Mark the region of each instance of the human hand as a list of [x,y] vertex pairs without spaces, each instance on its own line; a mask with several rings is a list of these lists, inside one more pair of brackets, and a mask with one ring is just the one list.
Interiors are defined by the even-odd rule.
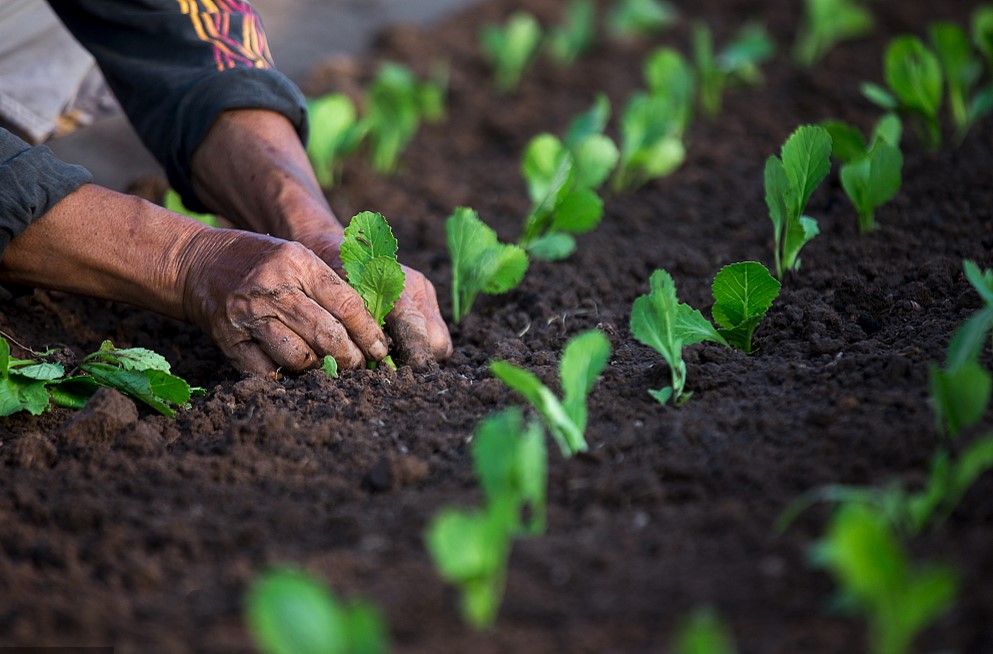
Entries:
[[198,232],[184,251],[183,264],[187,272],[183,295],[183,309],[187,318],[209,335],[239,371],[274,376],[282,369],[300,371],[316,366],[327,355],[332,355],[341,368],[360,368],[369,360],[380,360],[388,354],[386,337],[365,308],[362,299],[327,265],[303,245],[243,231],[210,229]]

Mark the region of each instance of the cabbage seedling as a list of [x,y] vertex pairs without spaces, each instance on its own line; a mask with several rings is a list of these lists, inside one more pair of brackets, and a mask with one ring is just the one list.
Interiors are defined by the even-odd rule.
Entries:
[[264,573],[251,584],[246,599],[245,618],[256,643],[265,654],[386,654],[389,648],[385,622],[377,608],[365,603],[345,604],[333,595],[325,585],[307,573],[293,569],[276,569]]
[[799,64],[807,68],[811,68],[824,57],[826,53],[842,41],[858,38],[868,34],[872,31],[874,24],[871,12],[860,0],[806,0],[805,7],[804,21],[794,46],[794,57]]
[[213,214],[205,213],[199,213],[188,210],[179,195],[174,189],[170,188],[166,191],[163,201],[163,207],[168,210],[192,218],[209,226],[218,228],[219,224],[217,218]]
[[654,36],[664,31],[675,23],[678,19],[679,15],[675,6],[671,3],[659,0],[616,0],[608,12],[607,21],[608,30],[613,37],[619,39],[631,39]]
[[619,192],[636,188],[651,180],[667,176],[680,167],[685,160],[686,152],[681,125],[684,109],[676,104],[667,96],[636,93],[630,99],[622,116],[620,125],[621,139],[621,160],[611,184],[614,191]]
[[675,654],[735,654],[736,650],[729,628],[712,609],[704,608],[695,611],[680,628],[672,649]]
[[773,155],[767,161],[765,168],[765,181],[766,201],[774,227],[775,243],[775,258],[777,277],[781,279],[786,271],[800,269],[799,253],[803,246],[819,233],[817,221],[802,214],[812,194],[830,170],[831,136],[824,128],[816,126],[801,126],[791,135],[782,148],[780,158]]
[[331,355],[326,355],[323,359],[321,369],[327,376],[333,379],[338,379],[339,377],[338,365],[336,359]]
[[950,111],[955,128],[957,141],[961,143],[967,133],[976,122],[993,111],[993,86],[988,86],[976,92],[975,87],[982,73],[982,60],[973,54],[972,45],[966,32],[955,23],[941,22],[930,25],[929,30],[930,40],[943,71],[947,84]]
[[674,406],[680,406],[688,400],[692,394],[684,391],[686,376],[686,367],[682,357],[682,347],[709,340],[727,346],[727,341],[699,311],[678,301],[675,284],[668,272],[657,269],[650,277],[650,293],[639,297],[634,303],[630,320],[630,329],[636,340],[654,349],[666,360],[671,372],[671,386],[658,390],[649,390],[649,394],[663,405],[672,398]]
[[893,199],[900,190],[903,155],[899,148],[889,144],[884,140],[879,140],[871,148],[868,153],[861,158],[842,166],[840,174],[843,189],[858,211],[860,232],[864,234],[877,228],[875,220],[875,210]]
[[842,121],[832,120],[821,122],[819,125],[828,131],[832,138],[832,156],[844,164],[851,163],[864,157],[879,140],[883,140],[892,146],[899,147],[902,137],[902,121],[896,113],[888,113],[878,120],[874,128],[870,139],[868,143],[858,128]]
[[862,85],[862,92],[869,100],[888,111],[898,111],[916,116],[923,127],[924,141],[930,149],[937,150],[941,143],[941,131],[938,118],[942,100],[944,78],[939,58],[919,39],[911,35],[895,38],[888,46],[884,58],[884,75],[888,89],[868,82]]
[[693,30],[693,52],[699,88],[700,105],[706,115],[713,118],[721,112],[724,89],[729,81],[739,81],[749,84],[757,84],[761,79],[760,64],[771,58],[775,50],[774,44],[763,26],[756,24],[747,25],[742,28],[733,40],[715,55],[711,29],[704,23],[695,23]]
[[741,262],[726,266],[719,271],[712,282],[712,291],[715,301],[712,312],[715,321],[719,326],[718,333],[726,340],[729,345],[750,354],[752,353],[752,337],[756,328],[778,295],[781,285],[762,264],[755,262]]
[[565,65],[572,64],[582,55],[589,51],[594,46],[596,35],[596,28],[595,24],[596,10],[593,0],[571,0],[567,8],[564,23],[552,29],[547,38],[547,50],[555,61]]
[[920,567],[912,565],[905,550],[891,531],[884,517],[869,507],[859,504],[842,505],[833,519],[826,535],[815,549],[813,558],[816,565],[828,569],[839,584],[846,602],[863,611],[869,623],[870,652],[874,654],[900,654],[907,652],[915,637],[953,604],[957,590],[957,576],[946,567]]
[[602,333],[594,330],[583,333],[571,339],[565,346],[561,360],[559,373],[563,395],[562,401],[531,372],[504,361],[495,361],[490,364],[491,372],[512,389],[519,393],[541,414],[564,456],[568,458],[577,453],[588,451],[588,445],[584,436],[588,420],[587,397],[610,356],[610,343]]
[[343,164],[343,159],[355,151],[360,143],[369,124],[359,121],[355,105],[347,95],[336,93],[307,101],[310,124],[310,134],[307,148],[307,152],[320,185],[325,188],[333,186],[336,182]]
[[531,64],[537,54],[542,38],[542,29],[536,18],[528,12],[519,11],[512,14],[504,26],[488,25],[483,27],[480,37],[482,49],[493,70],[494,82],[498,90],[504,94],[517,90],[524,73]]
[[693,71],[683,56],[677,51],[671,48],[659,48],[651,53],[646,59],[643,68],[643,75],[649,95],[653,97],[664,97],[671,107],[665,118],[670,122],[672,131],[680,136],[688,130],[693,116],[693,97],[695,86]]
[[447,243],[452,262],[452,292],[453,316],[456,323],[469,313],[478,293],[499,294],[507,292],[519,285],[525,274],[529,264],[526,252],[516,245],[500,243],[494,230],[481,221],[475,211],[469,208],[457,208],[446,222]]

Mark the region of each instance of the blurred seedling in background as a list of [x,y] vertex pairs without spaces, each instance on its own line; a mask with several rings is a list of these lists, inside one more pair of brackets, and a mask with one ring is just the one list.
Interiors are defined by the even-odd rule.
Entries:
[[973,49],[973,45],[964,29],[952,22],[939,22],[929,25],[930,42],[941,65],[947,85],[947,92],[950,112],[955,130],[956,143],[961,143],[974,124],[993,112],[993,85],[988,84],[980,90],[976,88],[983,71],[983,62]]
[[745,25],[723,49],[715,54],[712,33],[708,25],[698,21],[693,27],[693,53],[701,108],[706,116],[713,118],[721,113],[724,91],[729,81],[755,85],[762,80],[760,65],[772,57],[776,46],[763,26],[756,24]]
[[672,648],[673,654],[735,654],[736,650],[730,630],[712,608],[697,609],[680,627]]
[[347,95],[334,93],[319,98],[308,100],[308,113],[310,124],[310,134],[308,142],[307,152],[319,183],[324,188],[330,188],[338,182],[345,158],[355,152],[364,137],[369,124],[360,121],[355,105]]
[[803,21],[794,45],[794,58],[802,67],[811,68],[816,64],[832,49],[842,41],[854,39],[868,35],[874,29],[873,15],[862,0],[806,0]]
[[480,36],[481,47],[493,71],[494,82],[498,90],[503,93],[509,93],[517,89],[525,72],[533,62],[541,44],[543,34],[542,29],[536,18],[528,12],[519,11],[512,14],[503,26],[489,24],[483,27]]
[[217,218],[213,214],[207,213],[198,213],[187,209],[180,196],[173,188],[167,189],[163,199],[163,207],[168,210],[192,218],[209,226],[218,228],[219,224]]
[[607,18],[607,28],[613,38],[627,40],[654,36],[666,30],[677,22],[679,13],[675,6],[671,3],[660,0],[615,0],[608,11]]
[[594,46],[596,38],[596,7],[593,0],[570,0],[566,10],[564,21],[550,30],[546,39],[546,48],[552,58],[561,65],[568,65],[574,63],[579,57],[586,53]]

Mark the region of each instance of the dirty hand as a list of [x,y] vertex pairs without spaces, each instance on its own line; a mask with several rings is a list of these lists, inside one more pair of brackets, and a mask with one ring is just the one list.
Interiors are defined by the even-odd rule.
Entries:
[[235,230],[210,230],[198,231],[184,252],[183,263],[187,272],[182,301],[186,318],[207,332],[239,371],[274,376],[282,369],[296,371],[314,367],[327,355],[331,354],[342,368],[360,368],[368,360],[380,360],[388,354],[386,337],[365,308],[359,295],[305,246],[271,237]]

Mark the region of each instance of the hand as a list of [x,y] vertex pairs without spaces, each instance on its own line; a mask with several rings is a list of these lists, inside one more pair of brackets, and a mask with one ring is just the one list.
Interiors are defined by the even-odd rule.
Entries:
[[187,318],[207,332],[239,371],[274,376],[282,369],[298,371],[317,366],[325,355],[332,355],[342,368],[360,368],[369,360],[380,360],[388,354],[386,338],[364,306],[361,298],[335,272],[304,246],[271,237],[233,230],[202,230],[195,235],[183,254],[187,272],[182,307]]

